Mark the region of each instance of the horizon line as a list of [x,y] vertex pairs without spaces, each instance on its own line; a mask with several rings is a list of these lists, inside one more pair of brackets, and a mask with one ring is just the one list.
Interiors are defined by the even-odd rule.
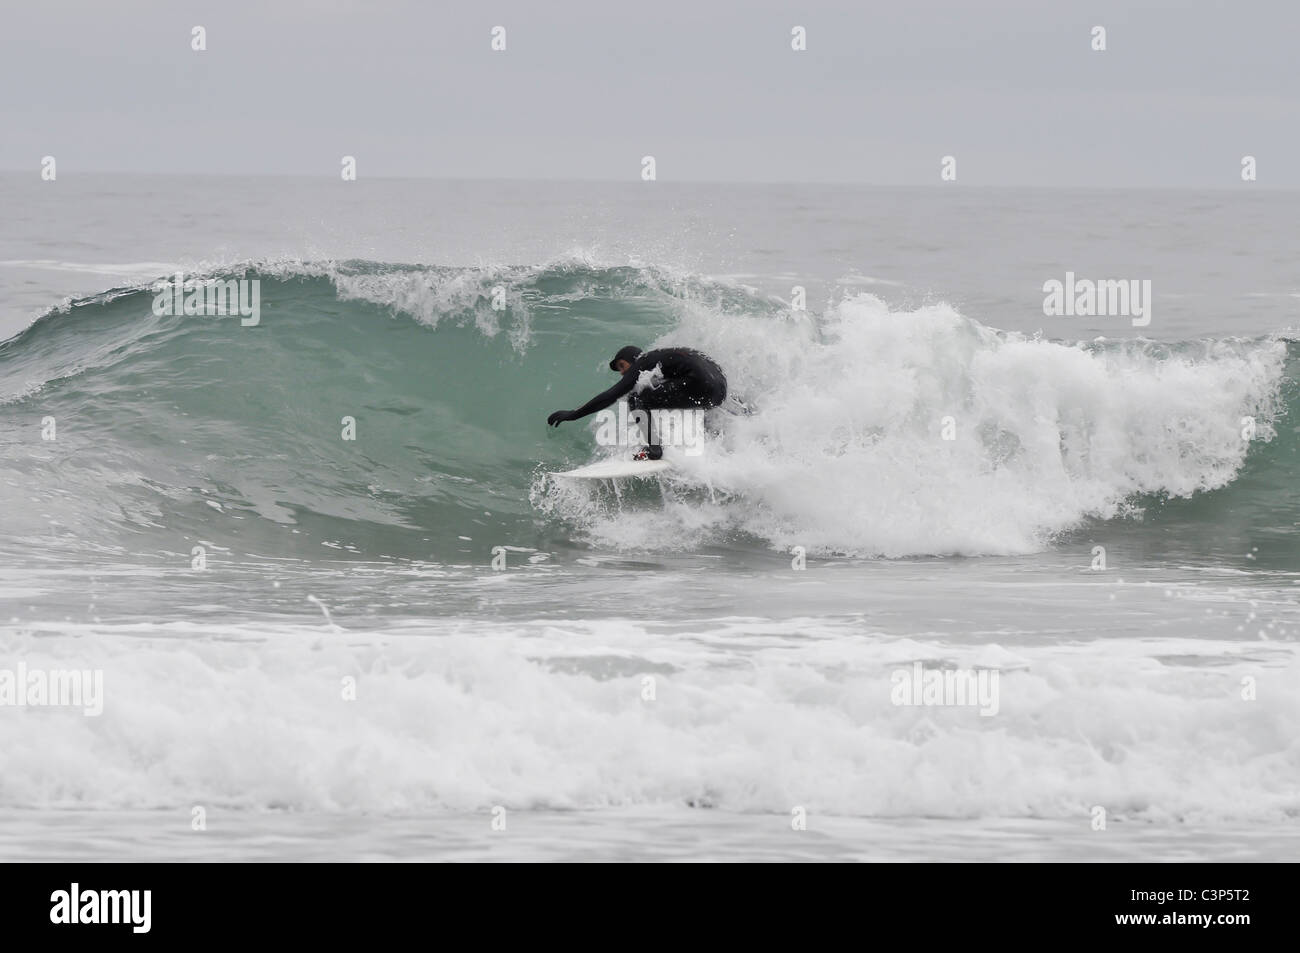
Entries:
[[[1000,189],[1054,191],[1078,190],[1115,191],[1223,191],[1241,188],[1260,189],[1271,191],[1300,191],[1300,185],[1276,185],[1255,181],[1230,184],[1090,184],[1084,183],[1032,184],[944,181],[929,184],[909,182],[876,182],[861,180],[796,180],[782,179],[728,180],[704,178],[688,178],[646,181],[635,178],[600,178],[416,175],[378,175],[361,176],[354,180],[445,182],[454,183],[508,183],[671,186],[676,185],[709,185],[734,187],[783,186],[819,187],[847,187],[893,189]],[[64,181],[97,176],[191,178],[302,179],[341,181],[336,173],[171,171],[92,170],[64,175]],[[22,169],[0,168],[0,176],[28,175],[41,182],[39,167]]]

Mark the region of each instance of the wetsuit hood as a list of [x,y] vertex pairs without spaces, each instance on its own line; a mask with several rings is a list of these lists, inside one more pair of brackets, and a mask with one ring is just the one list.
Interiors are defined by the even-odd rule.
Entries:
[[610,369],[617,372],[616,363],[621,360],[625,360],[631,363],[635,363],[637,359],[642,353],[641,349],[632,345],[628,345],[621,348],[615,355],[609,364]]

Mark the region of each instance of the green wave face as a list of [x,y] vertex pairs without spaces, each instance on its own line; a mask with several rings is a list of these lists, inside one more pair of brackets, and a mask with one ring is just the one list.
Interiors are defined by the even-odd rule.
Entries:
[[[574,425],[552,433],[544,424],[550,410],[575,405],[612,382],[607,355],[631,340],[647,342],[672,327],[682,291],[634,269],[472,270],[387,268],[358,263],[322,274],[249,271],[216,276],[260,281],[260,321],[247,327],[239,316],[158,316],[153,289],[118,289],[49,314],[0,347],[0,442],[4,451],[9,536],[50,544],[48,520],[22,501],[27,487],[52,496],[62,525],[78,529],[68,544],[175,548],[183,538],[211,538],[215,510],[243,520],[226,522],[228,543],[254,550],[329,557],[320,541],[345,543],[353,555],[464,558],[463,535],[556,542],[535,516],[527,494],[537,465],[577,464],[589,454],[589,435]],[[55,440],[41,440],[44,419],[54,418]],[[355,439],[343,439],[351,417]]]
[[[871,296],[856,296],[811,317],[745,289],[643,269],[568,263],[538,268],[437,268],[352,262],[331,266],[271,264],[211,277],[260,282],[260,321],[246,327],[237,316],[157,315],[154,289],[117,289],[49,313],[0,347],[0,493],[9,552],[184,552],[193,541],[209,541],[237,552],[311,558],[406,558],[481,563],[495,544],[542,550],[604,544],[654,550],[717,545],[770,550],[802,543],[819,552],[892,556],[1033,551],[1071,534],[1116,537],[1159,558],[1195,559],[1251,550],[1255,566],[1299,568],[1294,346],[1279,340],[1063,345],[996,332],[941,306],[893,314]],[[614,381],[606,363],[618,346],[688,344],[715,355],[758,414],[731,422],[712,450],[708,479],[657,487],[557,489],[539,474],[583,463],[596,455],[590,422],[546,428],[547,413],[576,406]],[[1246,415],[1258,421],[1254,440],[1236,435]]]

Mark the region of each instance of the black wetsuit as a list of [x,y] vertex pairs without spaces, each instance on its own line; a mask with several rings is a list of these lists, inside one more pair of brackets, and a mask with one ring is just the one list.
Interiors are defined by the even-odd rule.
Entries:
[[630,408],[651,410],[668,408],[715,407],[727,397],[727,381],[721,368],[706,355],[688,348],[671,347],[658,349],[641,354],[615,385],[593,398],[581,407],[568,413],[566,419],[576,420],[608,407],[624,396],[631,394],[642,372],[660,367],[663,376],[656,386],[643,389],[629,398]]

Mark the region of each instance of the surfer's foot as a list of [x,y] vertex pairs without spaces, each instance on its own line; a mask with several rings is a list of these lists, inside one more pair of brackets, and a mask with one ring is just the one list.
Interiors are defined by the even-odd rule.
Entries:
[[633,460],[637,461],[650,460],[658,460],[662,458],[663,453],[662,446],[656,445],[643,447],[633,455]]

